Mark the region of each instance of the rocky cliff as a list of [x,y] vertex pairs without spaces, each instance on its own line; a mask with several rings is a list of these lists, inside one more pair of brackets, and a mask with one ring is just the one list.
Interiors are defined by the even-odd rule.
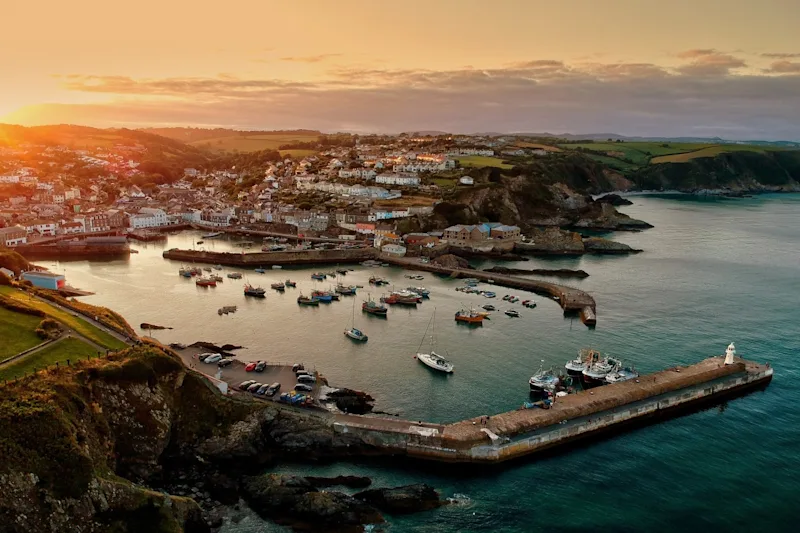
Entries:
[[186,370],[177,357],[153,346],[144,346],[0,386],[0,524],[0,532],[73,531],[83,533],[113,531],[208,531],[208,516],[197,502],[210,503],[219,497],[187,493],[187,497],[172,495],[164,488],[174,484],[175,478],[201,468],[210,489],[216,474],[214,465],[251,466],[278,456],[301,452],[304,458],[335,455],[360,449],[360,443],[335,435],[328,417],[301,411],[280,410],[260,402],[235,400],[221,396],[207,381]]

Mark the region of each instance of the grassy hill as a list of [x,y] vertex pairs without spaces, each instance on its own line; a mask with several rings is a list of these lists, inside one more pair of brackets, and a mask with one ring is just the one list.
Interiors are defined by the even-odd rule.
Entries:
[[283,145],[300,142],[317,142],[323,134],[319,131],[311,130],[255,131],[243,131],[220,128],[211,129],[193,128],[149,128],[142,131],[176,140],[189,145],[213,151],[227,151],[250,152],[262,150],[277,150]]

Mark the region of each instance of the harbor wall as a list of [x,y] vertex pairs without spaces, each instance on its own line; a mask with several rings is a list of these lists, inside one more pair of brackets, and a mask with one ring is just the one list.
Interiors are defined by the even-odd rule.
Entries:
[[[718,403],[729,397],[742,395],[755,388],[769,384],[774,370],[768,366],[743,361],[720,368],[720,372],[709,372],[707,367],[718,358],[713,358],[697,364],[702,367],[687,380],[679,376],[671,385],[663,386],[657,383],[640,388],[642,395],[631,395],[629,391],[619,387],[627,383],[605,386],[557,400],[556,406],[548,410],[541,409],[519,410],[492,416],[491,431],[499,434],[498,442],[492,443],[486,433],[481,430],[479,419],[462,421],[433,431],[408,420],[407,425],[395,423],[388,427],[373,417],[349,417],[347,421],[334,423],[334,432],[355,439],[386,454],[403,455],[419,459],[456,463],[499,463],[541,452],[606,433],[620,431],[635,423],[643,424],[655,419],[678,415],[681,411],[698,408],[703,404]],[[542,424],[515,428],[502,426],[502,417],[514,414],[541,416]],[[590,392],[606,389],[608,396],[617,399],[610,404],[605,402],[595,403]],[[569,397],[575,398],[573,408],[559,409]],[[460,426],[468,431],[453,435],[452,428]],[[494,424],[501,419],[499,430]],[[642,379],[652,379],[654,374]]]
[[369,259],[375,259],[376,251],[371,248],[362,248],[358,249],[338,250],[316,250],[265,252],[241,253],[218,252],[172,249],[163,252],[163,258],[190,263],[196,262],[229,266],[250,267],[268,267],[274,265],[311,265],[315,264],[356,263]]
[[55,244],[35,244],[17,245],[12,249],[27,259],[35,260],[40,259],[56,259],[60,260],[81,259],[126,257],[130,255],[130,248],[127,243],[95,245],[89,244],[74,244],[67,242],[63,242]]

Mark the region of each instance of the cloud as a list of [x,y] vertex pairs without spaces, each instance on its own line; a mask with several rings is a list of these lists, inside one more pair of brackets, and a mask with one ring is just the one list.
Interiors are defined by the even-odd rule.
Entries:
[[730,74],[732,69],[746,67],[747,65],[745,61],[732,55],[720,52],[714,49],[694,49],[682,52],[676,55],[682,59],[691,59],[690,63],[680,66],[677,70],[681,73],[689,75],[702,76],[722,76]]
[[785,61],[777,61],[772,63],[769,69],[766,69],[766,72],[780,74],[800,74],[800,62],[792,62],[784,60]]
[[767,58],[779,59],[783,59],[800,58],[800,53],[762,53],[761,56]]
[[329,53],[327,54],[323,54],[308,56],[295,56],[283,57],[279,59],[282,61],[292,62],[307,63],[318,63],[326,61],[332,58],[341,56],[343,54],[335,53]]
[[121,76],[68,75],[60,78],[65,87],[75,91],[107,94],[116,100],[105,104],[37,106],[15,116],[30,123],[70,122],[104,126],[186,125],[276,129],[291,128],[316,128],[328,131],[352,130],[386,132],[433,129],[457,132],[494,131],[542,131],[580,133],[611,131],[622,134],[653,136],[716,135],[739,138],[800,139],[800,76],[770,74],[795,74],[798,64],[779,60],[768,73],[735,72],[742,61],[711,49],[688,53],[688,64],[672,70],[648,63],[567,63],[556,60],[523,61],[496,68],[465,68],[446,70],[355,68],[331,68],[316,82],[232,77],[137,79]]

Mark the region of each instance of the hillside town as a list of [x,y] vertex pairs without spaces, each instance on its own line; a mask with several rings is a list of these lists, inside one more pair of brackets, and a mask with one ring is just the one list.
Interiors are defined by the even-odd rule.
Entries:
[[520,238],[520,228],[491,220],[479,225],[442,227],[424,233],[412,231],[411,219],[432,214],[444,195],[460,189],[480,186],[470,171],[488,161],[500,163],[512,157],[547,157],[550,152],[541,148],[510,147],[510,139],[474,136],[353,137],[351,142],[321,150],[304,150],[305,155],[281,155],[247,168],[215,168],[211,165],[188,167],[169,177],[152,160],[145,143],[119,143],[112,146],[77,149],[64,145],[26,143],[0,148],[0,245],[11,246],[86,235],[133,234],[184,225],[220,230],[245,227],[306,237],[325,237],[355,240],[404,254],[407,247],[436,247],[442,240],[468,247],[503,246]]

